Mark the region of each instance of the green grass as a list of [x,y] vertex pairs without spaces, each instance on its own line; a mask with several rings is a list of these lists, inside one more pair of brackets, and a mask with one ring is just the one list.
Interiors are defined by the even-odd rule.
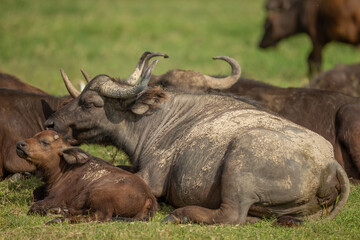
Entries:
[[[127,78],[134,68],[141,53],[146,50],[164,52],[171,56],[168,60],[161,59],[155,70],[155,74],[163,73],[172,68],[191,69],[212,75],[225,74],[231,72],[227,64],[211,60],[212,56],[227,55],[238,60],[242,67],[244,77],[252,78],[281,86],[301,86],[308,82],[306,60],[311,47],[309,39],[304,35],[295,36],[279,44],[276,49],[260,50],[257,46],[262,34],[264,17],[263,7],[265,0],[227,0],[223,1],[193,0],[178,1],[164,0],[154,0],[90,1],[0,0],[0,71],[13,74],[21,79],[50,93],[59,96],[67,93],[60,76],[59,69],[64,68],[70,78],[77,84],[82,79],[79,69],[83,68],[92,76],[103,73],[116,77]],[[141,222],[129,223],[116,222],[101,224],[94,223],[70,225],[45,226],[44,223],[54,217],[27,216],[32,190],[41,183],[33,178],[16,182],[4,181],[0,183],[0,239],[127,239],[246,239],[359,239],[360,187],[353,186],[349,201],[335,220],[323,224],[319,222],[306,223],[304,227],[291,229],[271,226],[272,220],[264,220],[254,225],[232,226],[173,225],[161,223],[161,219],[171,211],[170,206],[162,206],[152,222],[146,223]],[[323,68],[328,69],[339,63],[355,63],[360,61],[359,49],[342,44],[334,43],[325,48]],[[112,147],[83,146],[88,152],[112,162],[123,165],[127,160],[126,156]]]
[[169,206],[161,205],[161,209],[152,221],[148,222],[135,222],[129,223],[125,222],[93,223],[75,224],[71,225],[66,223],[50,226],[44,225],[45,222],[55,218],[55,216],[48,216],[44,217],[27,215],[28,206],[31,200],[31,192],[35,187],[41,185],[40,181],[34,178],[24,180],[16,182],[6,180],[0,183],[0,203],[1,207],[0,216],[0,223],[1,239],[67,239],[71,238],[80,239],[250,239],[349,239],[359,239],[360,233],[360,227],[358,218],[360,210],[359,200],[360,196],[360,188],[352,186],[350,198],[344,208],[334,220],[325,223],[315,222],[306,222],[304,227],[294,228],[285,228],[272,226],[273,219],[264,220],[253,225],[248,224],[243,226],[229,225],[215,225],[213,226],[194,224],[177,225],[173,224],[165,224],[160,221],[173,209]]

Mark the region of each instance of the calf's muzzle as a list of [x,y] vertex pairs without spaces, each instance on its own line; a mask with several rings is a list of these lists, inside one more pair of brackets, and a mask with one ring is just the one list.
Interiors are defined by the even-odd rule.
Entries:
[[16,152],[18,156],[22,158],[25,158],[29,155],[26,152],[26,147],[27,149],[28,145],[27,143],[23,141],[18,141],[20,142],[17,142],[16,148]]

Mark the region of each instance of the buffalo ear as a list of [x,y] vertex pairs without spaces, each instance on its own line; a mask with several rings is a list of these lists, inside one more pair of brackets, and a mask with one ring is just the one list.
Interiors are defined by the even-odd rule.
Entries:
[[138,97],[133,105],[132,104],[131,111],[134,113],[138,115],[148,115],[152,113],[152,110],[156,108],[161,104],[168,99],[168,97],[166,93],[160,88],[154,88],[148,90]]
[[131,111],[134,113],[138,115],[143,115],[149,111],[150,107],[148,105],[140,103],[136,103],[132,106]]
[[90,155],[81,149],[79,148],[68,148],[63,150],[62,150],[61,154],[65,161],[69,164],[83,164],[87,162],[90,158]]

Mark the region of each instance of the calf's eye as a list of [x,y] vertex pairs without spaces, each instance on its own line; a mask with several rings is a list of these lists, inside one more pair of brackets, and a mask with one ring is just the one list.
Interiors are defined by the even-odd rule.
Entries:
[[42,140],[43,141],[40,141],[41,144],[45,146],[51,145],[50,144],[50,142]]

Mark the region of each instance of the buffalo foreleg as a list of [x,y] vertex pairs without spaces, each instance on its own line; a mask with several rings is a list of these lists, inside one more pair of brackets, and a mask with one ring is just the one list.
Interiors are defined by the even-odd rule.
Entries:
[[319,43],[315,41],[313,41],[313,48],[307,59],[308,65],[308,73],[309,79],[310,79],[320,72],[321,72],[322,58],[322,50],[324,45]]
[[196,206],[191,206],[180,208],[175,210],[168,216],[164,220],[164,222],[179,223],[188,223],[190,222],[206,224],[244,224],[247,222],[254,223],[257,219],[254,221],[255,218],[248,218],[247,215],[249,209],[253,202],[243,203],[241,209],[233,209],[225,204],[221,204],[223,205],[218,209],[210,209],[202,207]]

